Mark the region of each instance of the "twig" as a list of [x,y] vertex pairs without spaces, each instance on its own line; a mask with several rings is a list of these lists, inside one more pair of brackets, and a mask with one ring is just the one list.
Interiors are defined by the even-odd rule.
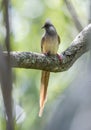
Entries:
[[91,0],[89,0],[88,5],[89,3],[88,7],[89,5],[89,8],[88,15],[89,13],[88,18],[88,23],[91,23]]
[[81,23],[78,18],[78,16],[74,7],[72,3],[70,3],[72,2],[68,0],[64,0],[67,7],[71,15],[76,27],[79,32],[82,31],[83,27]]
[[[12,75],[10,63],[10,33],[9,18],[9,0],[3,0],[3,2],[4,14],[3,12],[4,21],[6,29],[6,34],[5,43],[7,51],[7,58],[5,60],[6,66],[5,70],[6,70],[4,74],[2,74],[2,84],[1,89],[2,87],[2,92],[5,108],[6,113],[7,117],[6,124],[6,129],[9,130],[14,130],[13,114],[12,109]],[[5,83],[3,82],[4,80],[5,82]]]

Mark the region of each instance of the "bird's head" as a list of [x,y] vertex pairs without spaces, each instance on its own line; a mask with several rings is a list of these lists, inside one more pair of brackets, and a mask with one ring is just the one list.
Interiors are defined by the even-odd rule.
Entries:
[[53,26],[53,25],[50,20],[46,20],[46,21],[42,27],[43,28],[45,29],[50,27]]
[[46,20],[46,21],[42,27],[42,29],[46,29],[44,30],[49,34],[53,34],[57,31],[56,30],[54,26],[51,22],[50,20]]

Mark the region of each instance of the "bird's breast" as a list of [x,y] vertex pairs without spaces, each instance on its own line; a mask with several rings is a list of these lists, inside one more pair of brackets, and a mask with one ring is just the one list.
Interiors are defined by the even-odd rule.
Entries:
[[43,44],[43,53],[45,53],[56,54],[58,49],[59,44],[58,43],[58,37],[57,36],[53,37],[51,36],[46,36]]

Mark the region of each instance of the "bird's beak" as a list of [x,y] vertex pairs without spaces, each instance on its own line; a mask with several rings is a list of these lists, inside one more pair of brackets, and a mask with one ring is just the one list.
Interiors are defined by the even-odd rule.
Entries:
[[45,27],[46,26],[42,26],[41,29],[44,29]]

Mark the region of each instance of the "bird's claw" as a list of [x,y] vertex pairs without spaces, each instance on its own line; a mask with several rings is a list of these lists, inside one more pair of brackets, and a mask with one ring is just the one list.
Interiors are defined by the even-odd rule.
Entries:
[[57,55],[59,60],[62,61],[62,56],[58,54]]

